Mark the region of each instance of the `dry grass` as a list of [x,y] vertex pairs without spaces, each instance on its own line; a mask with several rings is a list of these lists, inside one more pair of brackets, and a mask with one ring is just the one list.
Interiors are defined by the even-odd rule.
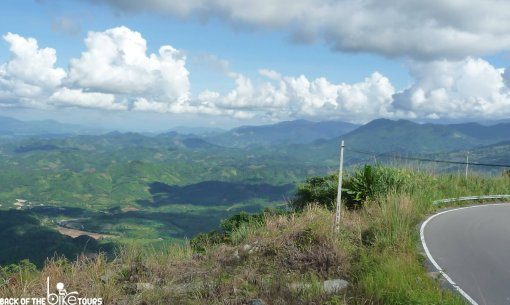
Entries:
[[[8,284],[0,287],[0,294],[4,297],[19,297],[45,294],[46,277],[63,282],[70,289],[80,291],[80,296],[91,297],[101,296],[106,304],[247,304],[251,299],[261,298],[268,304],[343,304],[343,299],[336,296],[325,295],[318,287],[322,280],[347,277],[350,269],[348,250],[342,238],[334,234],[330,220],[333,216],[331,212],[317,207],[311,207],[300,215],[268,216],[263,227],[241,228],[235,243],[212,247],[202,254],[193,253],[189,245],[175,245],[165,251],[157,251],[153,249],[127,248],[121,249],[114,260],[108,261],[104,255],[91,259],[83,257],[73,262],[56,258],[48,261],[42,271],[34,273],[27,277],[20,273],[12,275]],[[310,285],[302,289],[293,289],[289,283],[306,283]]]

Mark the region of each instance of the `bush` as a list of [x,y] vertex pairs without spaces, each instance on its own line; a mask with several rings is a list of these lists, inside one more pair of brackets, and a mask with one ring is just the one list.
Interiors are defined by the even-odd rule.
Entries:
[[258,225],[263,223],[264,219],[264,213],[254,214],[250,214],[243,211],[225,220],[222,220],[220,226],[225,234],[229,235],[235,230],[245,224],[253,224]]
[[229,240],[228,236],[223,232],[215,230],[210,232],[204,233],[199,234],[190,240],[190,245],[193,250],[198,253],[204,253],[210,246],[228,242]]
[[217,245],[223,243],[231,243],[231,235],[242,226],[246,225],[255,226],[260,226],[264,224],[264,219],[267,214],[274,215],[285,213],[283,211],[266,209],[265,208],[264,212],[256,214],[251,214],[243,211],[238,214],[234,215],[227,219],[222,220],[220,225],[221,231],[217,230],[200,234],[191,239],[190,244],[194,251],[201,253],[205,252],[206,249],[213,245]]
[[35,274],[37,270],[37,267],[27,259],[23,259],[19,263],[0,266],[0,286],[8,284],[10,279],[17,276],[23,277],[27,277],[28,275]]
[[[410,176],[405,170],[386,167],[379,165],[366,165],[357,169],[351,174],[346,176],[343,181],[342,194],[343,201],[349,209],[361,208],[364,202],[369,199],[373,199],[385,195],[391,191],[399,191],[403,186],[407,185]],[[291,203],[293,209],[299,211],[311,203],[315,203],[325,207],[331,210],[335,208],[337,194],[338,180],[338,174],[321,177],[315,177],[307,179],[304,183],[299,186],[295,196]]]
[[301,211],[308,205],[314,203],[326,207],[330,210],[334,208],[337,194],[338,179],[338,175],[332,175],[321,177],[314,177],[306,179],[305,183],[299,185],[295,197],[291,202],[291,206],[294,210]]
[[407,184],[410,177],[405,170],[401,169],[386,167],[379,165],[372,166],[370,165],[366,165],[361,168],[357,169],[352,175],[347,177],[343,184],[343,194],[347,207],[352,208],[360,208],[367,199],[374,199],[380,196],[384,196],[392,191],[398,192]]

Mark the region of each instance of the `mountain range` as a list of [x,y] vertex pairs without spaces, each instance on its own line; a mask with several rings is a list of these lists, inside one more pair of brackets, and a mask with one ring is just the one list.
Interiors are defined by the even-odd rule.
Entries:
[[359,125],[338,121],[329,121],[315,122],[304,120],[295,120],[293,121],[286,121],[274,124],[257,126],[242,126],[220,134],[211,137],[207,137],[207,141],[216,144],[229,147],[244,147],[252,145],[262,145],[301,144],[311,143],[320,139],[328,139],[340,136],[356,129]]
[[405,120],[400,120],[396,121],[385,119],[379,119],[370,122],[360,127],[353,131],[342,136],[343,139],[352,147],[380,152],[421,153],[434,153],[455,150],[466,149],[495,143],[507,140],[510,140],[510,123],[502,123],[491,126],[487,126],[476,123],[454,124],[443,125],[439,124],[420,124]]
[[[134,146],[153,145],[154,141],[165,143],[171,143],[176,147],[184,147],[196,149],[231,148],[265,147],[270,150],[287,151],[303,155],[303,158],[331,158],[337,154],[339,142],[344,139],[347,147],[356,150],[365,150],[377,153],[434,154],[449,152],[470,150],[510,140],[510,122],[501,122],[491,125],[475,123],[475,122],[456,124],[422,124],[406,120],[377,119],[362,125],[357,125],[340,121],[329,121],[315,122],[304,120],[297,120],[257,126],[242,126],[226,131],[214,128],[186,127],[178,127],[171,131],[153,136],[132,133],[112,132],[100,135],[98,130],[78,125],[64,124],[52,120],[38,121],[22,121],[6,117],[0,117],[0,136],[76,135],[82,134],[100,137],[107,142]],[[51,146],[42,146],[38,149],[51,149]],[[32,147],[20,147],[22,151]]]
[[58,122],[54,120],[27,121],[23,121],[9,117],[0,116],[0,136],[26,136],[39,135],[37,136],[46,135],[61,135],[84,134],[96,134],[104,132],[104,131],[97,128],[87,127],[75,124],[66,124]]

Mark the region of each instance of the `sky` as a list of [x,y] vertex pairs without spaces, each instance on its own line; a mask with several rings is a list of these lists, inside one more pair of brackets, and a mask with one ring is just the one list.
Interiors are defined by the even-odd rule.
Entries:
[[0,5],[0,114],[27,120],[54,119],[64,122],[127,130],[160,131],[176,126],[205,126],[226,128],[250,124],[263,124],[293,119],[334,120],[362,123],[379,118],[440,122],[486,121],[510,118],[510,71],[505,73],[510,61],[510,2],[497,0],[224,0],[197,0],[175,1],[153,0],[4,0]]

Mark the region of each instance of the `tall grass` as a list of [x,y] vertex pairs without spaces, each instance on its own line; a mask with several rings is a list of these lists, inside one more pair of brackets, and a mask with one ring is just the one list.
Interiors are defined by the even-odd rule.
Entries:
[[427,276],[423,265],[424,258],[419,252],[418,224],[429,214],[442,207],[433,206],[431,202],[438,199],[474,195],[499,194],[506,194],[510,192],[510,180],[506,177],[491,177],[480,175],[471,175],[467,179],[459,175],[433,175],[425,173],[409,171],[409,180],[402,190],[381,195],[377,199],[367,203],[367,208],[359,212],[366,223],[364,245],[360,248],[354,264],[353,277],[357,282],[356,288],[357,304],[390,304],[465,304],[465,301],[458,296],[441,289],[436,281]]

